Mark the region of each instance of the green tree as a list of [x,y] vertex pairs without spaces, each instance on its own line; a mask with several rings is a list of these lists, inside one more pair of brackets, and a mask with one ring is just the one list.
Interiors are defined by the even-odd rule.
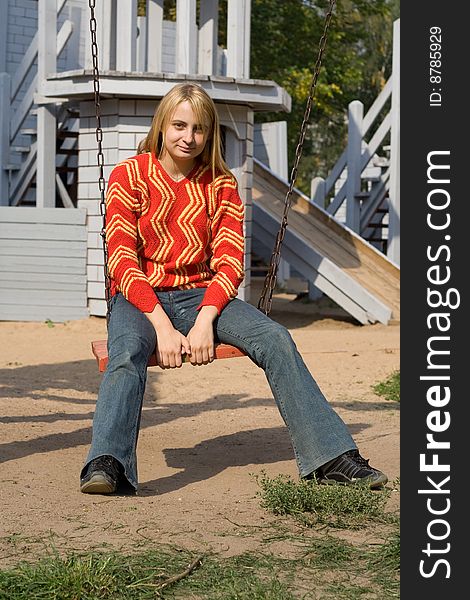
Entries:
[[[391,73],[392,22],[398,15],[398,0],[341,0],[335,8],[303,152],[297,184],[304,192],[309,193],[310,178],[317,175],[325,176],[336,160],[345,145],[347,106],[354,99],[362,100],[367,110]],[[252,0],[252,12],[251,77],[274,80],[288,91],[292,98],[292,112],[288,115],[267,113],[257,114],[257,121],[288,120],[289,165],[293,162],[300,128],[323,28],[327,1],[289,0]]]

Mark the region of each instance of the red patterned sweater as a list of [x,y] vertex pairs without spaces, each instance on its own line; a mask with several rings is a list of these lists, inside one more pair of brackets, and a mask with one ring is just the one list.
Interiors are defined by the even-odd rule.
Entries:
[[219,313],[231,298],[235,297],[244,274],[243,263],[244,242],[243,231],[243,205],[238,193],[235,179],[222,174],[213,180],[210,167],[198,165],[179,183],[173,180],[152,153],[144,153],[124,161],[114,168],[109,179],[106,203],[106,236],[108,247],[108,266],[111,279],[111,294],[121,291],[128,301],[144,312],[151,312],[159,301],[155,292],[203,287],[207,288],[199,308],[205,305],[215,305]]

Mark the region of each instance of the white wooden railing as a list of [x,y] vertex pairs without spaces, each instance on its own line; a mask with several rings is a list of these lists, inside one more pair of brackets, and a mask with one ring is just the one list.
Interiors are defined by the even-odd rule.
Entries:
[[[227,0],[227,47],[225,51],[224,72],[221,72],[220,49],[217,38],[218,26],[218,10],[219,0],[205,0],[200,3],[199,28],[197,24],[197,0],[176,0],[176,38],[174,64],[174,71],[179,74],[222,75],[237,78],[249,78],[250,30],[251,0]],[[97,24],[97,39],[100,50],[99,55],[99,66],[102,71],[145,72],[162,73],[164,69],[163,44],[163,10],[164,0],[147,0],[146,17],[137,17],[137,0],[118,1],[112,11],[112,0],[102,0],[96,5],[95,13]],[[90,48],[86,47],[85,68],[90,69],[92,65]]]
[[[361,196],[363,178],[375,155],[390,132],[391,119],[390,110],[385,116],[368,142],[367,135],[377,117],[391,98],[392,80],[389,79],[381,93],[364,117],[363,112],[363,103],[357,100],[350,103],[348,109],[348,144],[326,179],[318,177],[312,180],[311,197],[316,203],[325,208],[331,214],[336,215],[346,200],[346,224],[357,233],[361,233],[361,220],[364,225],[365,204]],[[387,191],[389,178],[383,180]]]
[[[399,19],[394,24],[392,75],[367,113],[363,115],[364,105],[359,101],[352,101],[348,108],[348,144],[326,179],[317,177],[312,180],[311,191],[311,200],[324,208],[331,214],[336,215],[346,201],[345,219],[346,225],[355,232],[364,235],[375,212],[388,194],[389,214],[387,255],[399,265],[399,218],[400,214],[399,177],[400,106],[399,101]],[[391,153],[388,164],[382,164],[382,169],[373,186],[368,185],[364,186],[368,171],[377,159],[377,153],[386,141]],[[387,105],[391,106],[379,124],[377,123]]]

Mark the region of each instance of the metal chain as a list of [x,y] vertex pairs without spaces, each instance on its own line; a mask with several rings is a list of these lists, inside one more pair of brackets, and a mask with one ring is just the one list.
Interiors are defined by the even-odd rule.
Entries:
[[280,229],[277,235],[272,255],[270,261],[269,269],[265,279],[263,290],[257,307],[268,316],[272,305],[272,297],[276,283],[282,243],[284,239],[286,230],[288,223],[287,216],[292,203],[292,192],[296,182],[299,162],[301,157],[304,142],[317,82],[319,76],[329,28],[335,4],[335,0],[330,0],[328,11],[325,17],[325,24],[323,34],[320,40],[318,53],[302,123],[296,150],[294,163],[291,171],[289,187],[285,199],[284,211]]
[[99,170],[99,177],[98,182],[100,194],[100,213],[102,217],[102,228],[100,233],[102,240],[104,260],[105,294],[107,308],[106,319],[108,325],[110,313],[111,283],[108,268],[108,250],[106,240],[106,203],[105,194],[106,182],[104,176],[104,156],[102,148],[103,136],[103,132],[101,124],[100,85],[98,61],[98,47],[96,37],[97,26],[95,16],[95,0],[89,0],[90,16],[90,20],[89,25],[91,37],[91,52],[93,68],[93,81],[94,97],[96,116],[96,138],[98,151],[97,152],[97,163]]

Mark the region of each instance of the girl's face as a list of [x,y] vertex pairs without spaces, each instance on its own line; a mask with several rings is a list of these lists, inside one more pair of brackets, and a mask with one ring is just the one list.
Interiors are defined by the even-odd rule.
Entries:
[[198,122],[189,101],[182,101],[176,108],[172,116],[164,133],[164,149],[174,161],[181,161],[194,160],[204,149],[208,135],[208,127],[203,123]]

